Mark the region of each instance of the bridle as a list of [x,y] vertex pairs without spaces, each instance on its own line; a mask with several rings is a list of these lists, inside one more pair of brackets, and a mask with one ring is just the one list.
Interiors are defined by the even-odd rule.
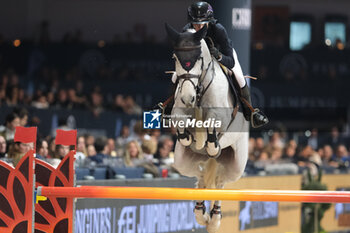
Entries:
[[[201,74],[197,75],[195,75],[188,73],[188,72],[182,75],[178,76],[177,77],[177,83],[182,79],[184,80],[179,88],[179,92],[183,91],[182,90],[182,87],[185,82],[185,81],[189,81],[193,86],[196,91],[196,105],[200,107],[202,97],[208,89],[211,84],[213,81],[215,74],[213,58],[211,58],[211,60],[207,67],[204,70],[204,60],[203,56],[200,56],[196,61],[201,60]],[[195,46],[178,47],[174,47],[175,52],[176,51],[190,51],[201,48],[201,45],[197,45]],[[204,78],[210,68],[211,66],[212,68],[212,72],[211,79],[207,86],[203,89],[203,84]],[[198,84],[196,85],[193,81],[192,79],[198,79]],[[174,57],[177,61],[178,59],[175,54]],[[177,96],[176,94],[175,98],[176,100]]]

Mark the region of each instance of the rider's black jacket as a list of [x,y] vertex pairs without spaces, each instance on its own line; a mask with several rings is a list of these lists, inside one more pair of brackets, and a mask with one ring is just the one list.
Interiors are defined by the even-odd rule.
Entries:
[[[228,68],[231,69],[234,67],[235,63],[233,55],[233,50],[232,48],[230,39],[229,39],[225,28],[219,23],[210,22],[208,28],[206,37],[210,37],[213,41],[214,42],[214,46],[222,53],[222,60],[219,62]],[[183,31],[185,31],[190,28],[193,28],[192,23],[189,23],[184,26]]]

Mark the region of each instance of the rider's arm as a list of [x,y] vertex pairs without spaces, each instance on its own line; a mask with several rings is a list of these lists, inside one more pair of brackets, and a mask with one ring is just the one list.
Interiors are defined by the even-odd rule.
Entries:
[[193,28],[192,27],[191,23],[188,23],[183,27],[182,32],[183,32],[187,31],[189,28]]
[[222,54],[222,58],[219,62],[228,68],[231,69],[234,67],[235,63],[233,55],[233,50],[231,45],[225,28],[220,24],[216,24],[215,27],[216,40],[217,42],[220,47],[220,51]]

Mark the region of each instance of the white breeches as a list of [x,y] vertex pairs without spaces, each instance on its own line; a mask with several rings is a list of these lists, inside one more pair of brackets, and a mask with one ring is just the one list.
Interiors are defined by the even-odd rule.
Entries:
[[241,88],[242,88],[246,85],[246,81],[242,71],[242,69],[239,62],[235,49],[233,49],[233,55],[235,63],[234,67],[232,68],[232,72],[233,71],[237,81],[240,87]]

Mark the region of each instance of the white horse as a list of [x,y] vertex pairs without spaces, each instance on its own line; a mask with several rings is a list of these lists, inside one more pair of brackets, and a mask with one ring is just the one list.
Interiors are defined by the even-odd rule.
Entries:
[[[171,113],[173,122],[186,121],[191,123],[189,128],[182,124],[177,124],[178,140],[175,147],[175,158],[174,167],[183,175],[197,178],[196,188],[215,188],[222,189],[227,182],[234,182],[242,176],[245,168],[248,156],[248,136],[249,124],[240,111],[234,111],[237,102],[237,96],[232,92],[227,79],[218,62],[210,54],[207,44],[204,39],[207,30],[206,26],[197,32],[191,31],[180,33],[166,23],[166,31],[174,47],[175,70],[177,77],[177,84],[174,105]],[[198,223],[206,226],[209,233],[214,233],[219,229],[221,217],[221,201],[215,201],[209,215],[206,211],[203,200],[197,200],[194,212]],[[210,123],[204,128],[199,124],[192,128],[194,120]],[[221,121],[221,125],[215,124]]]

